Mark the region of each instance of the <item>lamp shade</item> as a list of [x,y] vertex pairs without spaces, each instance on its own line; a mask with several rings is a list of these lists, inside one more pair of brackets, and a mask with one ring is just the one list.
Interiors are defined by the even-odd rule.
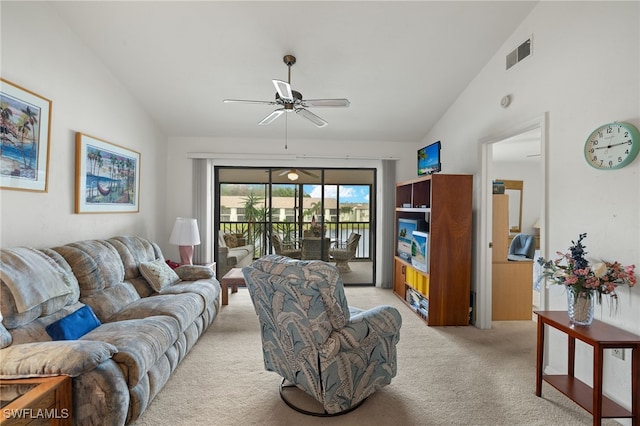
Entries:
[[200,244],[199,232],[196,219],[193,218],[177,217],[169,240],[171,244],[182,246],[191,246]]

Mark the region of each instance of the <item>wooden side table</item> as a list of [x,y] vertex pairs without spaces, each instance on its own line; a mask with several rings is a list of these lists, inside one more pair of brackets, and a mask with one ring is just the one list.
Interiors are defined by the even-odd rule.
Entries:
[[26,425],[31,424],[72,425],[72,379],[68,376],[55,376],[53,377],[43,377],[9,380],[0,380],[0,399],[2,410],[0,425]]
[[[631,418],[634,426],[640,426],[640,387],[639,383],[640,365],[640,336],[631,333],[595,319],[590,326],[575,326],[570,322],[566,311],[534,311],[538,316],[538,321],[536,375],[536,395],[540,398],[542,389],[542,382],[546,381],[562,393],[593,415],[593,425],[600,425],[602,418]],[[604,349],[613,349],[616,348],[626,348],[631,349],[631,412],[608,398],[602,395],[603,381],[603,367]],[[566,375],[549,375],[543,374],[543,368],[545,324],[567,334],[568,338],[568,371]],[[574,376],[576,339],[593,346],[593,389]]]
[[223,276],[221,280],[222,296],[222,305],[228,305],[228,288],[231,287],[233,293],[237,292],[239,286],[246,286],[243,273],[242,272],[242,268],[232,268]]

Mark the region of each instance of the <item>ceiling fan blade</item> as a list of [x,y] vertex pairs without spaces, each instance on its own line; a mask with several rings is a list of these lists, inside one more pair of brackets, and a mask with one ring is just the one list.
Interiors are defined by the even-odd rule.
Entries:
[[350,104],[349,100],[344,98],[340,98],[338,99],[306,99],[301,102],[302,106],[307,107],[348,107]]
[[310,121],[318,127],[321,128],[327,125],[328,123],[324,120],[318,116],[303,108],[297,108],[295,113],[302,115],[302,116]]
[[294,102],[293,93],[290,84],[284,81],[274,79],[272,81],[275,87],[280,98],[285,101],[290,102]]
[[275,120],[281,115],[285,112],[283,108],[282,109],[278,109],[274,111],[262,120],[259,124],[260,125],[267,125],[271,123]]
[[223,102],[226,103],[241,103],[260,104],[273,105],[277,105],[277,102],[273,101],[268,101],[248,100],[228,99],[224,99]]
[[297,169],[297,171],[303,173],[307,175],[316,178],[320,178],[316,174],[309,172],[303,169]]
[[287,169],[283,171],[278,175],[280,176],[284,176],[288,174],[288,173],[292,171],[292,169]]

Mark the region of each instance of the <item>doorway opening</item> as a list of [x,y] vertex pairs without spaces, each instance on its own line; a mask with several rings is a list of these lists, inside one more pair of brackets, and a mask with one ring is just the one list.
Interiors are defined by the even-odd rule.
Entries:
[[[475,325],[481,328],[491,328],[491,320],[505,320],[511,316],[515,319],[532,319],[534,309],[544,309],[546,305],[546,295],[544,287],[538,286],[536,257],[545,254],[545,236],[547,212],[546,204],[546,114],[496,135],[482,139],[480,144],[482,163],[481,171],[480,248],[480,271],[477,301],[478,312]],[[516,260],[509,260],[509,249],[514,239],[522,241],[518,234],[528,237],[534,246],[533,254],[521,264]],[[507,191],[505,183],[518,183],[515,190]],[[499,198],[505,198],[501,204]],[[506,288],[511,294],[505,294]],[[504,219],[499,221],[501,214]]]
[[[267,254],[280,254],[306,260],[323,260],[329,262],[340,262],[341,277],[345,285],[375,285],[375,183],[376,169],[313,168],[287,168],[219,166],[214,169],[215,186],[214,215],[215,227],[219,235],[216,244],[216,254],[221,254],[220,247],[235,237],[235,242],[240,241],[251,254],[243,261],[247,262]],[[359,240],[355,243],[347,244],[355,235]],[[220,264],[220,268],[224,269],[227,265]]]

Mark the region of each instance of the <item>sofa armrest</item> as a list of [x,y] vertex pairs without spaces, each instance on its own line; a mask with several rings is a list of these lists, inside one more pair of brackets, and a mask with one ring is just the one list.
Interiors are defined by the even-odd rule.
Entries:
[[75,377],[92,370],[118,352],[117,348],[113,345],[105,342],[86,340],[68,340],[66,341],[51,341],[20,344],[10,346],[0,350],[0,358],[2,362],[0,366],[0,379],[10,379],[64,375]]
[[214,272],[210,267],[201,265],[182,265],[175,269],[175,271],[181,280],[186,281],[196,281],[200,279],[208,279],[214,277]]

